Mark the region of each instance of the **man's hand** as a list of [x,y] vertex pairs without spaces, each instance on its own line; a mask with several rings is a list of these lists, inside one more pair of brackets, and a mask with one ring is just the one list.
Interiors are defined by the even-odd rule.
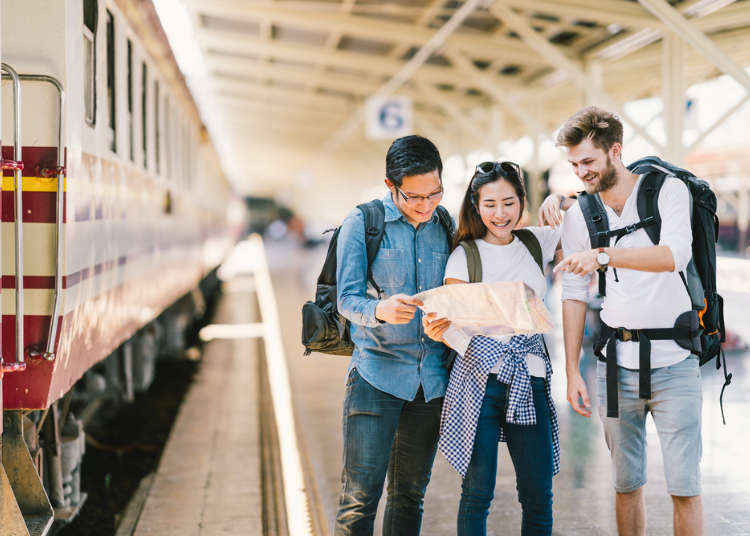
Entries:
[[396,294],[386,299],[379,301],[375,309],[375,317],[379,320],[383,321],[389,324],[407,324],[412,320],[416,312],[418,306],[422,305],[422,302],[406,294]]
[[436,313],[429,313],[423,316],[422,322],[426,335],[437,342],[443,342],[443,334],[451,326],[451,321],[446,318],[436,318]]
[[554,268],[554,273],[562,271],[569,272],[579,276],[583,276],[592,273],[597,270],[600,266],[596,259],[599,250],[590,250],[578,252],[567,257]]
[[556,227],[560,225],[562,221],[562,211],[560,207],[563,196],[560,194],[550,194],[543,202],[538,211],[537,220],[540,225],[548,225],[554,227]]
[[585,417],[591,417],[590,403],[586,386],[584,381],[579,372],[574,373],[569,375],[567,382],[567,399],[575,412]]

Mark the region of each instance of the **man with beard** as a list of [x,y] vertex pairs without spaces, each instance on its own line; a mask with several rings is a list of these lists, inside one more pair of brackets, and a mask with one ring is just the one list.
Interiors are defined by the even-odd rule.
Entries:
[[[576,412],[586,417],[591,415],[588,392],[578,368],[584,327],[590,277],[596,271],[605,272],[606,292],[601,311],[602,328],[609,326],[618,334],[606,348],[615,363],[597,362],[598,410],[613,462],[617,525],[620,535],[644,535],[646,522],[643,486],[646,481],[646,415],[651,413],[660,438],[668,492],[671,496],[674,510],[674,532],[677,536],[702,534],[702,513],[699,465],[701,454],[701,386],[698,359],[672,339],[651,341],[650,364],[650,394],[646,399],[639,387],[641,357],[637,338],[620,337],[620,333],[673,328],[679,314],[691,310],[691,301],[679,274],[686,269],[692,255],[691,242],[690,196],[687,187],[677,178],[668,175],[659,194],[658,207],[662,222],[659,244],[654,245],[643,228],[609,241],[610,247],[593,248],[580,201],[568,210],[563,222],[562,241],[565,258],[554,270],[563,272],[563,323],[566,363],[568,401]],[[611,229],[625,228],[640,221],[636,200],[641,177],[629,172],[621,161],[623,128],[616,115],[595,107],[587,107],[574,114],[560,129],[556,142],[566,150],[568,159],[588,194],[600,196]],[[607,386],[605,382],[607,365],[611,366],[612,382],[618,393],[609,402],[616,409],[608,414]]]

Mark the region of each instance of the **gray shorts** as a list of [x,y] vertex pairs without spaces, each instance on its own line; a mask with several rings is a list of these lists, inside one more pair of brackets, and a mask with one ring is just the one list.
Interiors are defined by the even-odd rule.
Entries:
[[626,493],[634,491],[646,483],[646,438],[645,423],[647,414],[651,412],[659,437],[661,446],[668,494],[676,496],[700,496],[701,422],[702,390],[698,359],[691,355],[684,360],[669,366],[653,369],[651,378],[652,398],[648,400],[639,399],[639,371],[618,367],[619,418],[606,418],[606,363],[597,362],[598,409],[614,466],[614,484],[617,492]]

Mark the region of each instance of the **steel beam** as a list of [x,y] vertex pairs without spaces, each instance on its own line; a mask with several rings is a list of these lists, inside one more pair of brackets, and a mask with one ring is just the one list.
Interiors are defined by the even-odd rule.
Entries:
[[750,77],[742,66],[737,64],[708,37],[694,26],[676,10],[663,0],[639,0],[639,2],[661,20],[671,30],[723,72],[733,78],[744,87],[750,93]]
[[616,112],[638,133],[658,150],[662,150],[662,145],[650,135],[634,120],[625,113],[623,107],[602,90],[597,90],[579,64],[572,61],[556,47],[540,36],[536,32],[525,19],[516,13],[501,1],[496,1],[489,7],[490,11],[503,21],[519,35],[524,42],[541,56],[551,65],[565,70],[571,78],[583,92],[591,91],[601,103],[611,111]]
[[[375,75],[390,76],[402,69],[406,63],[396,59],[339,50],[332,51],[284,42],[266,43],[256,38],[246,37],[241,40],[229,38],[217,31],[200,31],[199,38],[206,52],[207,63],[227,66],[236,63],[237,67],[250,69],[257,64],[256,56],[260,53],[267,53],[277,59],[314,65],[323,64],[351,71],[351,76]],[[412,78],[421,81],[436,84],[449,84],[458,87],[470,87],[470,80],[457,79],[455,71],[451,68],[432,65],[422,65]],[[499,75],[492,75],[494,82],[497,86],[508,90],[521,88],[523,84],[506,80]]]
[[664,156],[671,162],[679,166],[683,165],[684,152],[683,137],[683,130],[685,110],[685,92],[686,88],[684,72],[684,59],[685,53],[684,46],[679,37],[672,32],[666,32],[663,37],[663,55],[662,68],[663,92],[662,97],[664,113],[664,124],[666,139],[666,145],[664,149]]
[[691,151],[697,147],[701,143],[715,130],[742,108],[750,99],[750,94],[747,94],[742,98],[723,114],[713,123],[703,131],[700,134],[687,148],[687,151]]
[[520,9],[537,11],[558,16],[598,22],[604,25],[615,23],[623,27],[646,28],[662,27],[661,22],[651,16],[648,11],[638,5],[627,2],[607,0],[598,0],[593,8],[590,0],[506,0],[506,4]]
[[515,117],[524,125],[529,128],[529,134],[538,134],[543,133],[545,129],[542,123],[529,111],[525,109],[520,102],[520,96],[497,87],[491,78],[473,64],[470,60],[460,53],[444,52],[446,56],[456,68],[464,72],[466,76],[470,76],[473,82],[482,90],[489,95],[511,115]]
[[[244,0],[214,0],[209,3],[192,0],[192,8],[198,11],[237,20],[256,20],[269,19],[277,24],[328,33],[334,31],[347,33],[383,42],[404,43],[418,46],[429,40],[434,32],[432,29],[416,27],[411,24],[381,20],[349,14],[337,13],[328,13],[312,16],[309,10],[300,9],[296,10],[269,6],[257,6]],[[464,50],[478,56],[486,56],[490,58],[504,58],[509,61],[536,64],[542,63],[539,58],[532,54],[516,40],[505,36],[495,36],[489,37],[468,33],[453,34],[445,46],[453,50]]]
[[448,96],[441,95],[439,90],[437,90],[428,84],[416,84],[417,92],[425,95],[429,101],[436,104],[446,112],[463,132],[480,145],[485,144],[487,140],[479,134],[479,130],[476,126]]
[[[405,64],[403,68],[386,82],[373,96],[388,96],[398,89],[411,78],[416,71],[438,50],[453,33],[483,0],[467,0],[445,24],[435,33],[430,32],[430,36],[417,53]],[[328,140],[325,146],[328,150],[334,148],[345,139],[350,137],[355,129],[359,127],[364,115],[364,107],[352,115],[351,119]]]

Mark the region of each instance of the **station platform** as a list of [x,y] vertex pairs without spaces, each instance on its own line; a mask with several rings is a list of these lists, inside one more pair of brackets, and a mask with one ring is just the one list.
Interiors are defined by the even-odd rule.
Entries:
[[[309,534],[319,536],[332,534],[340,482],[341,460],[341,414],[348,358],[318,355],[304,356],[300,338],[300,305],[311,296],[325,250],[308,250],[285,241],[267,244],[264,250],[270,267],[280,343],[288,390],[274,396],[273,362],[273,342],[261,344],[251,326],[268,317],[253,308],[265,300],[257,299],[254,279],[244,275],[228,280],[216,323],[246,327],[228,330],[206,345],[201,371],[179,415],[134,534],[139,535]],[[722,425],[718,402],[723,376],[711,366],[703,367],[703,491],[705,534],[726,536],[750,534],[750,467],[746,447],[750,413],[744,410],[750,400],[749,351],[727,354],[727,363],[735,378],[725,395],[726,426]],[[554,287],[547,301],[558,326],[548,339],[555,372],[552,391],[560,417],[562,469],[554,481],[554,535],[616,535],[610,462],[598,417],[587,419],[573,414],[566,402],[558,289]],[[438,452],[426,498],[422,534],[434,536],[453,535],[460,491],[460,479]],[[672,506],[666,491],[658,439],[652,425],[648,435],[647,534],[658,536],[672,534]],[[514,473],[506,447],[501,444],[498,481],[488,524],[488,535],[520,534],[520,508],[516,497]],[[750,327],[743,320],[750,294],[724,290],[728,326],[750,341]],[[270,420],[268,404],[288,404],[293,418],[291,437],[283,416],[275,406]],[[590,378],[594,360],[589,355],[583,359],[585,377]],[[294,459],[284,461],[290,445],[295,445]],[[380,534],[383,501],[374,532]],[[281,438],[275,443],[267,441],[269,434]],[[277,482],[268,490],[269,478]]]
[[[261,442],[260,371],[261,349],[255,339],[218,339],[206,343],[200,369],[182,405],[138,521],[135,536],[263,535],[262,452]],[[216,323],[247,323],[256,321],[256,311],[249,292],[232,292],[230,283],[217,311]]]

